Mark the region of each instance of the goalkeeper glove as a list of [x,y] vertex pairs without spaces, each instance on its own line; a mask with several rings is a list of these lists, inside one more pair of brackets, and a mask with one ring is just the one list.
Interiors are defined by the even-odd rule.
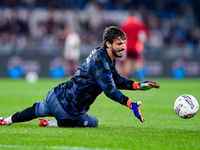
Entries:
[[135,102],[130,99],[127,101],[127,108],[128,106],[131,110],[132,109],[133,112],[136,117],[143,123],[145,120],[142,116],[140,112],[140,109],[141,101]]
[[148,90],[152,88],[160,88],[160,85],[155,82],[151,81],[145,81],[141,83],[135,82],[133,84],[133,89],[136,90]]

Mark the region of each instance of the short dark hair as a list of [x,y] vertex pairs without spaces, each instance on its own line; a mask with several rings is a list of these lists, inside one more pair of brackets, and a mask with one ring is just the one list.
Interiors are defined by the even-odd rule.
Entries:
[[104,48],[105,50],[107,47],[106,43],[107,41],[111,44],[113,43],[114,39],[116,39],[120,37],[122,40],[126,40],[126,38],[127,40],[126,35],[122,30],[115,26],[108,26],[110,27],[106,27],[104,31],[103,37],[103,41],[102,45]]

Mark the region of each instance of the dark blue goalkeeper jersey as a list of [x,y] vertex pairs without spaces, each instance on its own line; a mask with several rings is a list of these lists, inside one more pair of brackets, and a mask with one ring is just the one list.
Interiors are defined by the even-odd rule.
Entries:
[[119,89],[133,90],[132,84],[133,86],[134,81],[133,81],[121,76],[116,69],[115,64],[116,60],[112,61],[109,56],[107,52],[102,46],[98,48],[93,50],[90,54],[85,61],[77,71],[75,75],[68,81],[60,84],[54,88],[55,93],[60,103],[64,109],[66,111],[70,114],[76,115],[80,115],[82,113],[86,113],[89,109],[90,106],[94,101],[99,94],[103,91],[107,97],[122,104],[122,105],[126,105],[128,97],[123,94]]

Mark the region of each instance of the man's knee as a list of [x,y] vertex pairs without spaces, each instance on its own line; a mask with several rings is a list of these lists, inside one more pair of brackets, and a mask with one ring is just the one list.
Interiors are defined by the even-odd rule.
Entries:
[[[90,127],[98,127],[98,119],[95,117],[91,115],[86,114],[87,116],[87,117],[86,121],[88,121],[88,124],[87,126]],[[83,122],[86,123],[87,123],[87,122]]]

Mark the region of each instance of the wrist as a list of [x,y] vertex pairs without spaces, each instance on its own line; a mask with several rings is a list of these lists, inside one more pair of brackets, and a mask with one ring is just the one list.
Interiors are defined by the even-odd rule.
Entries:
[[133,85],[133,90],[140,90],[138,89],[139,87],[139,83],[138,82],[134,82]]
[[126,105],[127,107],[131,108],[131,106],[130,106],[132,102],[135,102],[133,101],[129,98]]

